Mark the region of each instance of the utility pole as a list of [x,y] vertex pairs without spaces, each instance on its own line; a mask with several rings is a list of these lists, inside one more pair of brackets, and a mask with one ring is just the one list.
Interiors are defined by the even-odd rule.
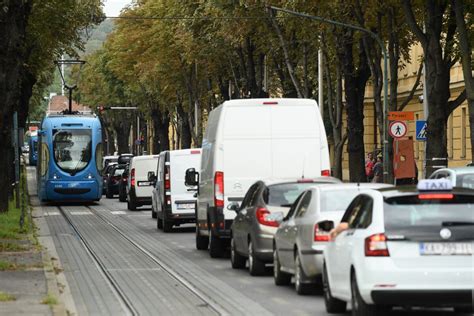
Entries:
[[320,47],[318,50],[318,104],[320,108],[321,116],[324,120],[324,103],[323,98],[324,94],[323,79],[323,55],[322,50]]

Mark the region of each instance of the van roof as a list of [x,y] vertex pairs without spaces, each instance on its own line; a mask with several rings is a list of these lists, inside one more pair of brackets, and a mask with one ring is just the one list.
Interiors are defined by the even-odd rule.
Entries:
[[133,161],[142,160],[156,159],[160,156],[158,155],[143,155],[139,156],[134,156],[132,159]]
[[312,99],[285,98],[261,98],[257,99],[237,99],[226,101],[221,105],[226,107],[249,106],[274,105],[284,105],[288,106],[303,105],[310,105],[312,106],[317,105],[316,101]]

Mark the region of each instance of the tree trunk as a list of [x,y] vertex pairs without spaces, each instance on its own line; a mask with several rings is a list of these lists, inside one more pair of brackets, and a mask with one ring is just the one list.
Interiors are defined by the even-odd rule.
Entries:
[[191,148],[192,140],[191,127],[189,124],[188,113],[183,109],[182,105],[178,105],[177,107],[177,111],[181,125],[181,130],[180,149],[184,149]]
[[170,117],[168,113],[165,113],[154,107],[151,111],[151,115],[153,126],[155,132],[155,136],[153,139],[153,154],[158,154],[162,151],[169,150],[170,148],[169,137],[169,133]]
[[[126,120],[115,120],[113,124],[113,125],[117,139],[117,143],[118,151],[119,154],[128,153],[132,151],[134,151],[129,148],[128,140],[129,142],[129,137],[131,126],[132,125],[130,120],[124,119]],[[135,144],[131,144],[133,148],[133,146]],[[138,137],[137,135],[134,139]]]

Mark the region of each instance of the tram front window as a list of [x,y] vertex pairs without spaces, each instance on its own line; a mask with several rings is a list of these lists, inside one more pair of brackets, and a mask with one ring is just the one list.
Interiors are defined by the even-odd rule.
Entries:
[[87,167],[92,155],[91,145],[92,147],[91,130],[82,130],[78,129],[66,130],[62,129],[60,130],[53,130],[53,143],[54,159],[59,168],[73,175]]

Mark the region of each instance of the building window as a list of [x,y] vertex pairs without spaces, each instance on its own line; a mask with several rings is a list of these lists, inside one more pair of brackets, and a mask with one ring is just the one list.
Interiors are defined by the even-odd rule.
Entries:
[[453,145],[453,122],[453,113],[449,116],[448,121],[447,133],[448,151],[448,157],[449,159],[453,159],[453,154],[454,150]]
[[465,107],[462,108],[461,121],[461,158],[466,158],[466,147],[467,129],[467,118],[466,112],[467,112]]

